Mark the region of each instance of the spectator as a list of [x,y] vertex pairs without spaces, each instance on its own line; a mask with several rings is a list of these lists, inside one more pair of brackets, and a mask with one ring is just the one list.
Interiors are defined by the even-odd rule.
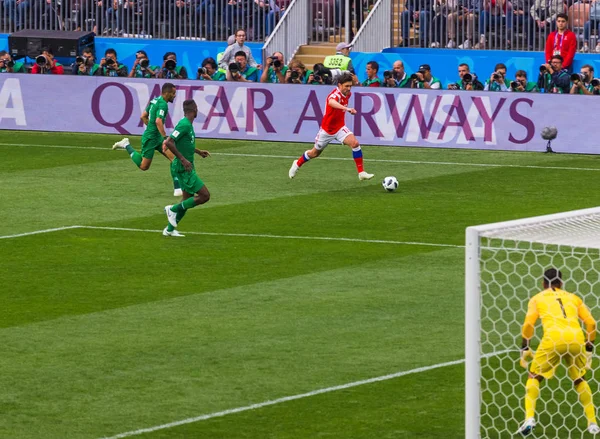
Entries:
[[188,79],[187,71],[185,67],[177,65],[177,55],[173,52],[167,52],[163,57],[163,64],[157,73],[157,78],[168,79]]
[[[234,35],[230,35],[227,40],[227,43],[228,47],[236,43],[236,36]],[[217,55],[217,59],[216,60],[218,65],[220,64],[222,59],[225,52],[224,50],[223,52],[219,52]],[[220,69],[223,71],[225,71],[224,67]]]
[[159,70],[159,66],[150,65],[150,62],[147,53],[143,50],[139,50],[136,54],[136,59],[132,68],[129,74],[129,77],[142,78],[154,78]]
[[24,23],[30,4],[29,0],[4,0],[4,9],[6,12],[6,14],[10,20],[14,25],[17,31],[22,29],[25,23]]
[[554,21],[558,14],[565,12],[565,6],[563,0],[534,0],[534,3],[531,7],[530,14],[537,26],[535,27],[540,31],[551,30],[554,25]]
[[15,62],[7,51],[3,50],[0,53],[0,73],[26,73],[25,66],[24,68],[24,63],[20,62]]
[[575,74],[571,76],[573,84],[570,91],[571,94],[581,94],[590,95],[594,94],[594,87],[592,84],[594,77],[594,69],[590,64],[586,64],[581,67],[579,74]]
[[259,82],[266,83],[285,83],[286,79],[285,77],[289,67],[285,65],[284,57],[281,52],[274,52],[273,55],[266,60],[266,67],[263,71]]
[[466,25],[466,38],[463,43],[457,47],[461,49],[469,49],[472,47],[473,37],[473,33],[477,9],[475,5],[479,0],[448,0],[447,3],[449,8],[449,12],[447,18],[448,41],[447,48],[456,48],[456,37],[459,24]]
[[341,42],[336,47],[336,55],[331,55],[326,57],[323,63],[324,67],[331,69],[339,69],[343,71],[349,71],[354,75],[354,70],[350,56],[349,58],[349,53],[353,45],[346,43]]
[[119,63],[117,59],[117,53],[113,48],[108,48],[105,52],[105,57],[101,60],[100,64],[101,72],[101,76],[120,77],[125,77],[128,75],[128,71],[127,67]]
[[577,46],[577,37],[572,31],[568,29],[568,16],[562,12],[556,15],[556,31],[550,33],[546,41],[545,54],[545,58],[548,63],[554,55],[560,55],[563,60],[562,68],[568,69],[566,70],[570,72],[572,71],[572,64]]
[[216,36],[215,33],[215,26],[214,22],[215,18],[215,7],[214,0],[199,0],[195,8],[196,18],[201,36],[205,34],[202,31],[203,25],[205,26],[206,38],[210,40],[214,40]]
[[202,64],[198,71],[197,79],[201,80],[226,81],[226,75],[223,71],[219,70],[216,61],[210,57],[203,60]]
[[[590,6],[589,13],[589,20],[584,23],[584,44],[580,52],[586,53],[590,51],[589,47],[589,43],[591,31],[592,27],[596,31],[597,35],[600,35],[600,2],[596,0],[592,2]],[[594,50],[596,53],[600,53],[600,40],[598,40],[596,46]]]
[[[486,33],[490,28],[495,31],[497,36],[501,33],[499,29],[507,24],[508,17],[512,14],[508,1],[502,0],[483,0],[483,6],[479,13],[479,31],[481,35],[479,41],[474,48],[479,49],[484,49],[486,44]],[[508,38],[506,40],[506,48],[510,48],[511,43]],[[508,36],[508,32],[504,36]]]
[[285,1],[267,0],[254,0],[254,5],[253,18],[254,22],[253,35],[254,40],[264,40],[273,30],[277,21],[284,11],[286,6]]
[[419,46],[424,47],[428,46],[428,28],[429,20],[433,11],[432,0],[421,0],[417,3],[413,0],[405,0],[405,9],[401,14],[402,45],[406,47],[409,45],[410,35],[410,25],[418,21],[419,23]]
[[458,70],[459,80],[453,84],[449,84],[447,88],[450,90],[480,91],[484,89],[483,85],[477,78],[475,74],[471,74],[468,64],[463,63],[458,66]]
[[430,46],[432,48],[437,48],[447,45],[446,36],[447,34],[446,29],[447,17],[450,11],[446,0],[435,0],[433,6],[434,16],[431,21],[431,26],[432,32],[431,36],[432,42]]
[[552,58],[550,63],[543,64],[540,68],[540,73],[537,85],[540,90],[546,93],[568,94],[570,91],[570,77],[566,69],[564,69],[562,64],[563,62],[562,56],[558,55],[554,55]]
[[539,90],[535,82],[528,82],[527,77],[527,73],[523,70],[518,70],[516,73],[516,80],[511,83],[511,92],[538,92]]
[[58,74],[60,75],[64,74],[64,70],[63,66],[54,59],[53,52],[50,47],[42,48],[42,54],[36,57],[36,61],[32,68],[31,73],[34,74]]
[[410,88],[411,84],[410,78],[405,71],[404,66],[402,61],[398,60],[394,62],[392,70],[384,72],[384,80],[382,85],[383,87],[404,88]]
[[306,67],[301,61],[293,59],[289,64],[288,69],[286,73],[286,83],[305,84],[311,84],[316,85],[321,84],[314,79],[314,75],[312,71],[306,68]]
[[509,91],[510,85],[510,81],[506,77],[507,70],[506,65],[502,63],[498,63],[495,67],[494,71],[486,82],[484,89],[486,91]]
[[535,32],[535,25],[532,16],[530,15],[531,3],[532,0],[511,0],[512,7],[512,11],[509,7],[507,10],[506,24],[507,28],[507,38],[510,42],[514,33],[521,33],[526,35],[528,50],[533,50],[533,44]]
[[419,67],[418,72],[411,76],[411,88],[426,89],[442,89],[442,84],[440,80],[432,76],[430,67],[428,64],[424,64]]
[[247,56],[244,51],[240,51],[235,54],[235,62],[230,64],[228,67],[227,76],[227,81],[248,82],[259,82],[258,69],[247,64]]
[[83,49],[81,55],[76,58],[76,62],[71,66],[71,72],[73,75],[100,76],[102,72],[101,71],[100,65],[95,62],[95,57],[92,49],[88,47]]
[[[248,19],[251,15],[252,4],[252,0],[228,0],[224,10],[224,16],[226,35],[244,23],[247,23]],[[244,36],[246,39],[246,34],[244,30]],[[238,34],[239,29],[234,33]],[[238,51],[237,49],[234,53]]]
[[378,76],[379,64],[375,61],[369,61],[366,66],[366,72],[367,78],[363,81],[361,85],[367,87],[381,87],[381,81]]
[[246,54],[246,58],[248,63],[250,67],[259,68],[261,67],[255,60],[249,47],[244,44],[246,40],[246,33],[244,29],[238,29],[235,34],[236,42],[233,44],[227,47],[219,63],[219,66],[224,69],[227,69],[228,65],[232,62],[237,55],[238,52],[242,51]]

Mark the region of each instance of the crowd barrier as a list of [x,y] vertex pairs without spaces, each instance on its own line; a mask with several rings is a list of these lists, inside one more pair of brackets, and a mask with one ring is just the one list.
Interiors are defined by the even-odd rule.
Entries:
[[[362,143],[374,145],[466,148],[498,150],[543,151],[545,144],[539,134],[544,126],[557,126],[559,133],[553,149],[562,152],[595,154],[599,150],[594,136],[590,135],[590,120],[581,116],[581,108],[591,115],[600,109],[600,100],[593,96],[562,96],[539,94],[433,91],[428,90],[355,88],[350,103],[358,112],[355,116],[346,115],[346,123]],[[139,117],[151,97],[158,95],[163,81],[90,77],[0,74],[0,129],[98,133],[142,134],[143,126]],[[194,125],[198,137],[274,141],[313,142],[323,114],[324,101],[331,89],[327,86],[216,83],[195,81],[174,81],[178,87],[176,100],[171,106],[166,129],[171,129],[182,116],[182,100],[194,98],[199,106],[199,114]]]

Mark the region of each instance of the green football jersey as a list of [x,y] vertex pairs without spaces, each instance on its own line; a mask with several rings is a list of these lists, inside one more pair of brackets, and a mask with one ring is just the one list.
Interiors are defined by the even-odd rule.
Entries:
[[156,125],[156,119],[159,118],[164,122],[167,116],[168,112],[168,105],[161,95],[151,100],[147,106],[146,111],[148,114],[149,121],[147,126],[143,134],[143,138],[162,138],[162,136],[158,129]]
[[[195,132],[192,124],[188,118],[184,117],[178,123],[170,136],[174,141],[177,149],[185,158],[193,164],[194,163],[195,141]],[[175,160],[179,161],[176,157]]]

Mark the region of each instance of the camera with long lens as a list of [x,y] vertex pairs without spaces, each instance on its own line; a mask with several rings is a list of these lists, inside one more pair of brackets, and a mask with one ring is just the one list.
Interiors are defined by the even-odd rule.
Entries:
[[149,59],[145,58],[142,58],[139,63],[140,67],[144,69],[148,68],[149,64]]
[[466,84],[469,83],[471,83],[473,79],[473,76],[469,73],[465,73],[462,78],[462,82]]
[[280,68],[282,67],[282,63],[279,59],[279,58],[275,56],[271,56],[270,58],[272,61],[272,66],[275,68]]
[[112,67],[115,63],[114,59],[110,58],[107,58],[105,61],[105,63],[107,66]]
[[75,60],[75,61],[77,65],[81,65],[86,63],[86,58],[82,56],[77,56]]
[[313,76],[315,80],[323,83],[324,84],[333,84],[333,75],[332,70],[326,67],[322,63],[314,64],[314,71]]
[[394,75],[392,70],[386,70],[388,71],[384,71],[383,75],[385,80],[387,80],[392,79]]
[[292,70],[290,74],[290,78],[293,80],[298,80],[300,76],[300,73],[298,71]]
[[570,77],[571,81],[575,83],[582,82],[586,82],[587,76],[587,75],[580,73],[572,73]]
[[173,60],[168,59],[165,63],[165,68],[170,71],[175,70],[176,66],[176,62]]
[[238,63],[234,62],[235,63],[230,63],[228,67],[231,74],[235,76],[235,75],[239,74],[240,70],[240,66]]
[[204,75],[208,74],[207,71],[208,70],[204,67],[200,67],[199,69],[198,67],[198,75]]
[[600,86],[600,79],[597,79],[595,78],[590,81],[592,82],[590,82],[593,87],[597,87]]
[[539,69],[540,73],[542,73],[542,74],[547,72],[547,67],[545,65],[541,65]]
[[48,63],[46,56],[42,55],[38,55],[35,60],[36,64],[41,67],[46,66]]

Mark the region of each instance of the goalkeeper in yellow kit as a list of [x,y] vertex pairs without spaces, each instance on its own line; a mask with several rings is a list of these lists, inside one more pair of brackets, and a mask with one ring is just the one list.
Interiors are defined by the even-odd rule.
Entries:
[[[589,310],[580,297],[562,290],[562,272],[552,268],[545,271],[543,281],[543,290],[530,299],[526,316],[522,329],[522,343],[520,363],[525,369],[529,365],[528,360],[532,359],[527,380],[525,401],[526,419],[516,432],[525,436],[531,433],[536,424],[535,417],[535,406],[540,393],[540,383],[544,378],[551,379],[559,363],[563,360],[569,376],[573,382],[588,421],[588,432],[595,435],[600,433],[600,429],[597,424],[591,390],[584,377],[586,372],[590,367],[596,332],[596,323]],[[539,317],[542,321],[543,337],[535,354],[530,348],[529,344],[534,332],[535,324]],[[585,331],[581,328],[580,320],[584,323]]]

